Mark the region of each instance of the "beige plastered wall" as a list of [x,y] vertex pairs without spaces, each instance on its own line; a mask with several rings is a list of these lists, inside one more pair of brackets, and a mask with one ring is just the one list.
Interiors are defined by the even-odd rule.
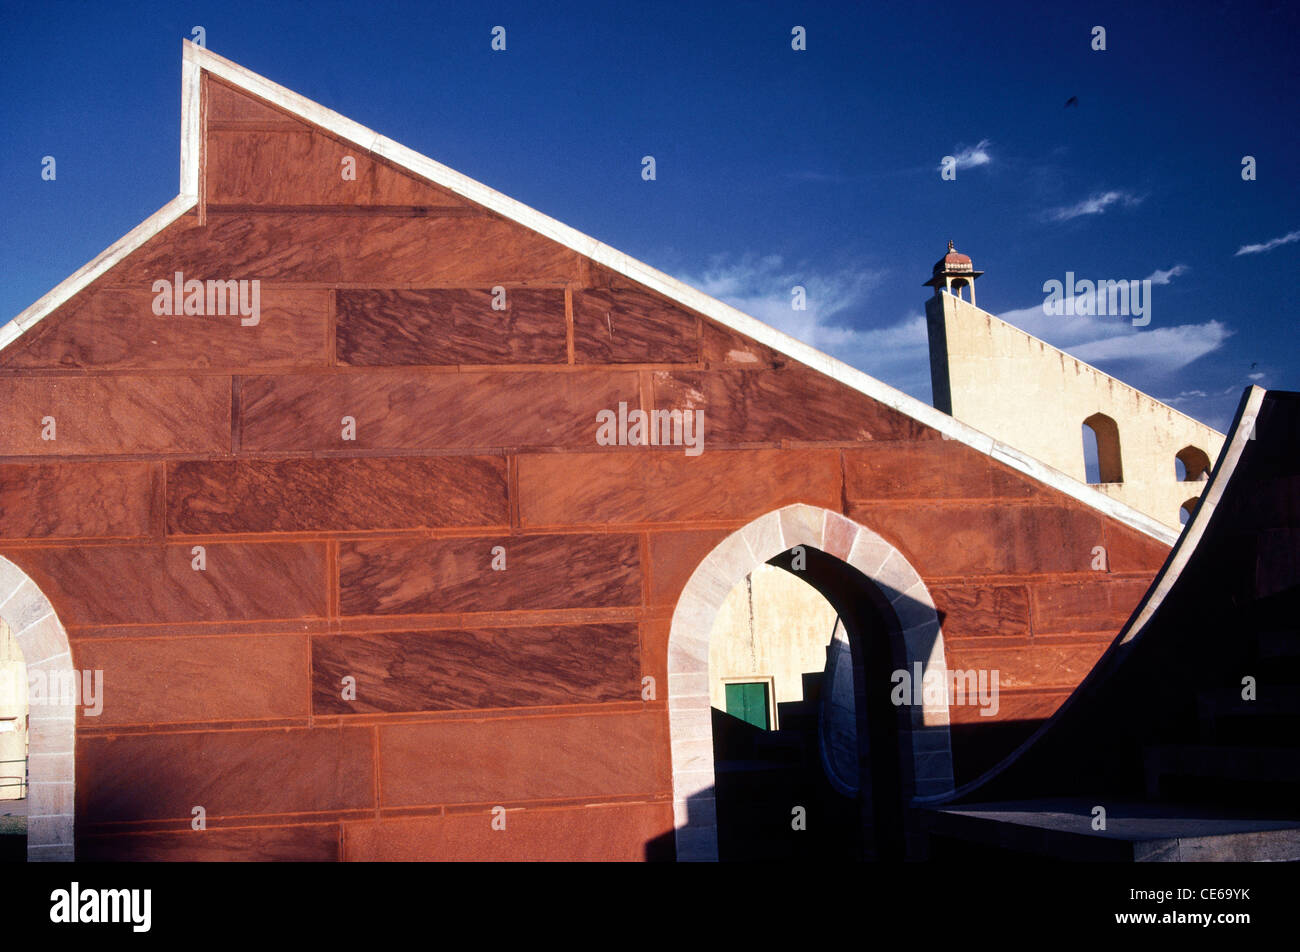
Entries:
[[1092,484],[1096,489],[1177,530],[1180,526],[1180,507],[1200,495],[1206,481],[1179,481],[1174,458],[1188,445],[1204,450],[1212,467],[1225,441],[1224,435],[961,299],[942,293],[926,301],[934,405],[959,420],[1080,481],[1087,482],[1081,424],[1099,411],[1115,421],[1118,429],[1124,481]]
[[788,571],[763,564],[731,589],[717,616],[709,645],[710,706],[726,712],[724,684],[729,680],[761,680],[773,678],[776,704],[803,700],[802,675],[822,673],[826,667],[828,650],[835,628],[837,613],[820,593]]

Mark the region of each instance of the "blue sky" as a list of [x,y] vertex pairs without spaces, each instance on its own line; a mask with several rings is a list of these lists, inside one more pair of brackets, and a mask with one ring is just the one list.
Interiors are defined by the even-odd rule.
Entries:
[[[375,3],[3,3],[0,24],[0,320],[10,319],[175,195],[178,183],[180,40],[201,24],[208,48],[684,280],[925,400],[930,399],[921,285],[951,238],[987,272],[978,285],[978,304],[1215,427],[1225,429],[1245,385],[1300,390],[1293,297],[1300,238],[1300,135],[1296,128],[1298,14],[1294,4],[1068,4],[786,3]],[[1123,318],[1045,317],[1043,284],[1069,272],[1088,279],[1153,279],[1150,325],[1137,328]],[[959,159],[956,181],[942,181],[938,165],[947,154]],[[790,309],[793,284],[809,288],[808,311]],[[495,25],[506,27],[506,52],[489,49]],[[807,50],[790,49],[794,25],[807,28]],[[641,157],[656,158],[657,180],[641,180]],[[45,155],[57,160],[57,180],[40,179]],[[1255,156],[1257,180],[1242,181],[1241,161]],[[1096,25],[1106,28],[1106,51],[1090,49]]]

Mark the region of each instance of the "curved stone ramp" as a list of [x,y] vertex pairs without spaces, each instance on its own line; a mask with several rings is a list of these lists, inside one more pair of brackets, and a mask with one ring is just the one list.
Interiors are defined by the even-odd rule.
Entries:
[[1300,393],[1266,392],[1254,386],[1244,393],[1231,433],[1195,512],[1149,591],[1103,657],[1058,712],[1001,763],[948,796],[915,801],[931,834],[1018,851],[1087,857],[1105,840],[1133,859],[1300,857]]

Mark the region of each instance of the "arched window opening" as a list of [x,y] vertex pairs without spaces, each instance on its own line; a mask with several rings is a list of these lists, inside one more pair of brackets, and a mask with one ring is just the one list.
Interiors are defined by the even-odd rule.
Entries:
[[1118,426],[1113,419],[1101,413],[1095,413],[1083,422],[1082,431],[1086,479],[1090,484],[1123,483],[1123,475]]
[[1175,470],[1178,481],[1183,482],[1191,482],[1204,481],[1208,479],[1211,464],[1207,454],[1202,450],[1194,446],[1189,445],[1178,452],[1175,459]]
[[1182,504],[1179,511],[1179,517],[1180,525],[1186,525],[1191,519],[1193,513],[1199,501],[1199,497],[1193,497]]

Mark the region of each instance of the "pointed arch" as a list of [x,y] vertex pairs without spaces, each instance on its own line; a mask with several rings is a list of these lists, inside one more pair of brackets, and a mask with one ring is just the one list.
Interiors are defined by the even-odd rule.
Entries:
[[[1096,483],[1104,484],[1122,483],[1124,481],[1121,449],[1118,425],[1114,419],[1101,412],[1097,412],[1085,419],[1082,425],[1094,435],[1098,470]],[[1085,459],[1087,456],[1087,437],[1085,433]]]
[[[1189,445],[1182,449],[1175,455],[1176,465],[1176,474],[1181,482],[1196,482],[1208,480],[1211,467],[1211,462],[1207,453],[1198,447]],[[1181,463],[1181,475],[1177,472]]]
[[[677,859],[710,861],[718,858],[714,763],[709,685],[709,646],[716,614],[734,585],[757,567],[798,545],[816,549],[854,568],[887,598],[894,617],[894,636],[903,647],[909,672],[919,663],[924,680],[948,678],[939,617],[925,583],[906,557],[878,534],[836,512],[797,503],[766,514],[728,536],[697,566],[677,601],[671,625],[668,650],[668,700]],[[910,790],[918,800],[944,796],[954,788],[947,702],[925,691],[920,705],[913,706],[909,734],[911,758]]]
[[[27,855],[28,861],[70,861],[74,859],[74,774],[76,707],[74,693],[64,691],[48,691],[40,703],[32,704],[29,710],[28,808]],[[71,685],[75,676],[67,634],[50,603],[35,582],[14,563],[0,555],[0,617],[8,624],[23,654],[29,677],[35,672],[47,685]]]

